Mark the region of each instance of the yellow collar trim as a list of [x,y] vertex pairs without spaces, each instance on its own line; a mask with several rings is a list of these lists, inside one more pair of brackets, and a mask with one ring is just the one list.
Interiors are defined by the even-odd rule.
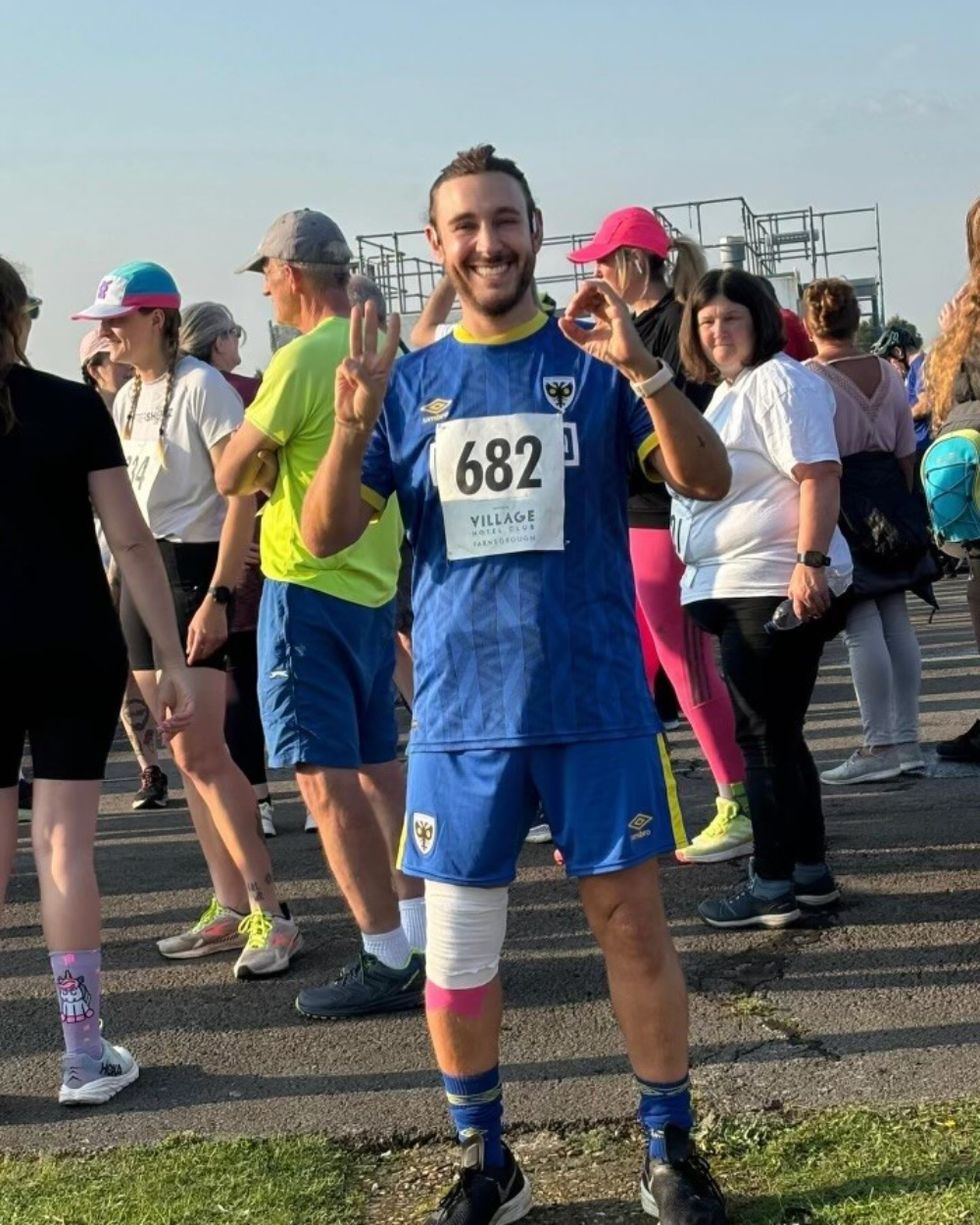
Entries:
[[465,344],[488,345],[501,345],[515,342],[526,338],[536,333],[548,322],[548,316],[543,312],[537,312],[533,318],[527,322],[516,326],[502,333],[489,337],[475,337],[460,324],[455,325],[452,335],[460,343]]

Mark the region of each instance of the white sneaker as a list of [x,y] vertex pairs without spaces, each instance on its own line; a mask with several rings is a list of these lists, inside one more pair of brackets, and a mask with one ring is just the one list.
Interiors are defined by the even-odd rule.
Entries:
[[297,925],[289,914],[272,915],[264,911],[256,911],[243,918],[239,926],[239,933],[247,938],[245,946],[234,967],[234,975],[238,980],[272,976],[285,972],[289,968],[290,960],[302,948],[302,937]]
[[314,818],[311,812],[307,808],[304,828],[304,832],[311,833],[317,833],[318,829]]
[[897,748],[902,774],[922,774],[926,768],[926,762],[918,742],[898,743]]
[[114,1045],[103,1039],[101,1056],[97,1058],[81,1053],[65,1054],[62,1058],[62,1083],[59,1091],[58,1102],[63,1105],[96,1105],[105,1103],[138,1078],[140,1071],[138,1064],[126,1048]]
[[258,812],[263,835],[268,838],[277,836],[277,832],[273,818],[273,806],[270,800],[258,801]]
[[535,844],[544,844],[552,842],[552,833],[550,827],[547,823],[539,823],[532,826],[529,830],[525,838],[525,842]]
[[223,906],[213,897],[208,906],[197,921],[187,931],[156,941],[158,950],[164,957],[175,959],[192,959],[241,948],[246,940],[239,931],[244,915]]
[[828,785],[845,785],[890,780],[901,776],[902,770],[898,749],[893,746],[876,753],[868,748],[857,749],[842,765],[820,773],[821,780]]

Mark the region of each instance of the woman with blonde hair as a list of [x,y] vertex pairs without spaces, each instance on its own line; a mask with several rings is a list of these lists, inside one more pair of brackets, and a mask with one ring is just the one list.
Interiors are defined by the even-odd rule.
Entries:
[[[686,863],[711,863],[747,854],[752,850],[752,830],[747,809],[744,759],[737,745],[731,700],[715,664],[712,640],[682,610],[680,584],[684,569],[670,539],[671,499],[665,484],[651,484],[638,469],[630,476],[629,537],[637,600],[637,618],[649,673],[656,676],[658,662],[673,688],[714,776],[718,792],[715,815],[709,825],[676,857]],[[677,385],[702,412],[712,397],[713,387],[691,380],[682,369],[679,344],[683,306],[708,266],[699,244],[681,235],[670,236],[653,212],[641,207],[627,207],[605,217],[592,242],[570,254],[572,263],[594,262],[596,275],[610,284],[629,305],[638,333],[649,351],[672,368]]]
[[[936,437],[955,430],[980,430],[980,201],[978,197],[966,215],[966,234],[969,269],[967,282],[943,311],[941,318],[943,332],[927,356],[925,368],[925,393],[932,416],[932,431]],[[942,759],[980,763],[980,719],[965,733],[936,745],[937,754]],[[967,598],[975,639],[980,649],[980,548],[971,545],[967,550],[970,578],[967,588]]]
[[[255,506],[253,497],[224,498],[216,489],[214,470],[231,436],[243,420],[242,401],[213,367],[179,351],[180,295],[172,276],[157,264],[137,261],[115,269],[100,281],[94,303],[73,317],[98,321],[113,361],[130,363],[135,374],[115,398],[112,411],[128,463],[130,480],[163,562],[189,665],[197,711],[193,723],[170,741],[173,758],[181,772],[191,816],[209,871],[213,892],[210,904],[188,930],[156,942],[162,956],[180,960],[240,949],[233,973],[240,979],[284,973],[302,942],[298,927],[277,896],[268,852],[259,826],[256,801],[247,780],[231,758],[223,734],[226,694],[228,610],[253,530]],[[155,705],[157,662],[138,596],[123,574],[119,613],[133,672],[148,704]]]

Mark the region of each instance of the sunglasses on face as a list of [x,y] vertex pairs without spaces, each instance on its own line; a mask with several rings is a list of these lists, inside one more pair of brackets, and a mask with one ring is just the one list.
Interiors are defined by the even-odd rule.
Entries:
[[237,324],[225,330],[222,334],[224,336],[231,336],[240,342],[244,340],[246,335],[244,328]]
[[32,321],[36,321],[39,317],[42,300],[35,298],[29,298],[23,309],[24,314]]

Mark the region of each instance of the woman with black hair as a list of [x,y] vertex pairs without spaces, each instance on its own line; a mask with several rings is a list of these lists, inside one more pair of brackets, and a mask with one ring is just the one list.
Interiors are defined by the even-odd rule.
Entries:
[[719,384],[704,416],[727,446],[733,474],[729,493],[717,503],[674,497],[672,523],[675,546],[685,565],[681,601],[697,625],[720,639],[722,665],[735,709],[737,739],[746,760],[746,780],[755,850],[748,881],[729,897],[703,902],[698,910],[705,921],[717,927],[782,927],[799,919],[801,905],[824,906],[838,899],[837,886],[827,867],[819,779],[802,731],[829,626],[822,619],[849,581],[852,559],[838,527],[840,463],[833,418],[833,395],[825,381],[782,353],[784,335],[778,308],[757,278],[744,272],[713,270],[703,277],[686,305],[681,334],[683,368],[695,379]]

